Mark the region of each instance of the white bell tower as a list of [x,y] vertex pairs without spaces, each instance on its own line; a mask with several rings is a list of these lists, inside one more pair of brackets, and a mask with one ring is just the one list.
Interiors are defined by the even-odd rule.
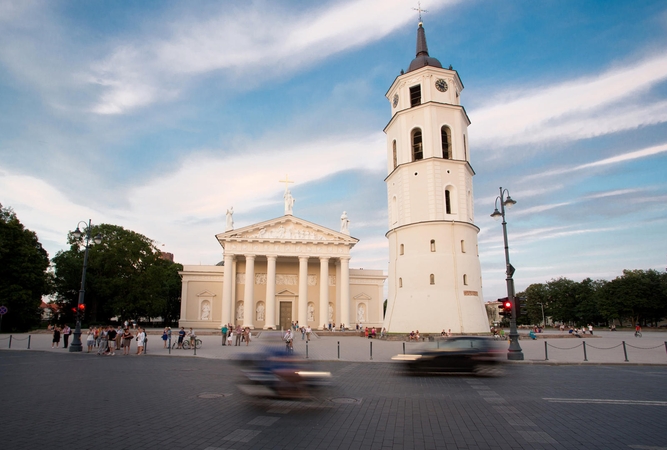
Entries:
[[463,85],[456,70],[444,69],[438,60],[429,56],[423,25],[419,22],[416,56],[406,72],[397,77],[386,94],[392,108],[392,117],[385,129],[387,137],[388,175],[385,180],[388,194],[389,230],[386,234],[390,247],[388,304],[383,326],[390,332],[408,333],[413,330],[434,333],[451,329],[452,333],[488,333],[489,327],[482,294],[481,273],[477,243],[478,227],[474,225],[472,168],[469,162],[467,131],[470,121],[459,100]]

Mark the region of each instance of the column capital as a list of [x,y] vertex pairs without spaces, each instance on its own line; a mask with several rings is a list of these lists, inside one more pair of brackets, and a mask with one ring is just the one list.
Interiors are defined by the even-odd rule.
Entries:
[[236,257],[236,255],[234,254],[229,254],[225,253],[223,256],[224,261],[225,260],[229,260],[234,261]]
[[349,256],[341,256],[338,258],[342,261],[346,261],[349,262],[351,258],[351,256],[347,255]]
[[305,260],[307,261],[310,257],[305,255],[301,255],[299,256],[298,257],[299,261]]
[[244,254],[244,258],[245,256],[246,260],[250,260],[249,259],[253,260],[255,259],[257,255],[253,254]]
[[266,256],[267,260],[276,260],[278,256],[279,255],[273,254],[267,254]]
[[320,256],[319,259],[321,262],[325,262],[331,259],[329,256]]

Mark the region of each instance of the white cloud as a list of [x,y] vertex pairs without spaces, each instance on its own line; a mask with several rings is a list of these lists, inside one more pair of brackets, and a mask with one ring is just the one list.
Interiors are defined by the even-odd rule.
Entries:
[[602,74],[564,81],[556,85],[535,87],[527,91],[515,90],[500,97],[494,98],[487,104],[470,112],[476,123],[476,145],[489,148],[504,146],[561,140],[572,140],[601,135],[667,121],[667,103],[640,96],[667,78],[667,54],[662,53],[635,63],[612,67]]

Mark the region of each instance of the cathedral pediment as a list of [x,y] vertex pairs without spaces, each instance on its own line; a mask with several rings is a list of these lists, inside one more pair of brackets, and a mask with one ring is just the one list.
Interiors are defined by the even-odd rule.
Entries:
[[287,242],[310,243],[332,243],[354,245],[359,240],[344,234],[290,215],[282,217],[219,234],[215,236],[223,246],[225,242]]

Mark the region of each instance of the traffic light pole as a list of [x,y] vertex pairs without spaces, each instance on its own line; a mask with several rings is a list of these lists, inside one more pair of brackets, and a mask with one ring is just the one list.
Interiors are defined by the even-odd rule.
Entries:
[[521,348],[519,344],[519,335],[517,329],[517,317],[518,311],[515,294],[513,277],[514,269],[510,263],[507,230],[507,224],[505,218],[505,201],[504,192],[501,186],[500,191],[500,204],[502,219],[502,223],[506,264],[506,278],[507,296],[512,305],[512,310],[510,320],[510,324],[508,360],[524,360],[524,356]]

